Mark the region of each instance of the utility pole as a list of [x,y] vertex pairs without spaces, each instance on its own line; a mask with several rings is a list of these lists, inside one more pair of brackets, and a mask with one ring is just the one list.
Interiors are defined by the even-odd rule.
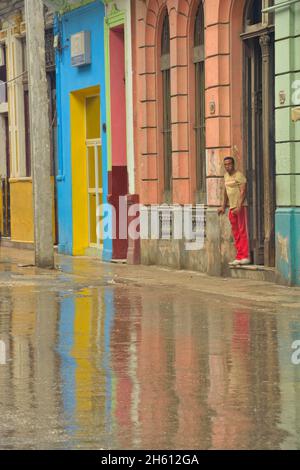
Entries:
[[42,268],[54,268],[53,230],[52,221],[52,188],[50,176],[50,142],[49,119],[49,107],[46,76],[45,51],[45,33],[44,6],[42,0],[25,0],[27,54],[29,89],[30,117],[33,191],[34,219],[35,253],[35,265]]

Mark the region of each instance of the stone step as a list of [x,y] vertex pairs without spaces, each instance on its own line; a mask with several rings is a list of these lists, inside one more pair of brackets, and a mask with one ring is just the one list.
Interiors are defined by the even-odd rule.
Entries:
[[34,250],[34,243],[32,242],[26,242],[12,241],[11,239],[4,237],[2,237],[1,242],[1,246],[7,248],[14,248],[23,249]]
[[230,267],[230,273],[232,278],[238,279],[242,279],[257,280],[269,282],[276,282],[276,272],[275,268],[266,267],[258,265],[250,265],[246,266],[234,266]]

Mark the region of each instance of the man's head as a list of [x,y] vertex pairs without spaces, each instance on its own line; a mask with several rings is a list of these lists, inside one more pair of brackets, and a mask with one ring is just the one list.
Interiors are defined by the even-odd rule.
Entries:
[[230,174],[234,173],[235,169],[235,161],[233,157],[229,156],[228,156],[224,158],[224,165],[226,172]]

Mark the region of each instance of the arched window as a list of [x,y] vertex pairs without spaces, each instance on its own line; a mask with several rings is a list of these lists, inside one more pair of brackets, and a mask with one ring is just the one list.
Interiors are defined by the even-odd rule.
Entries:
[[206,187],[206,146],[205,123],[205,53],[204,44],[205,40],[204,19],[204,13],[202,1],[201,0],[196,14],[194,32],[194,53],[195,75],[195,128],[196,150],[196,189],[198,202],[205,203]]
[[164,184],[165,202],[171,202],[172,178],[172,144],[171,121],[171,97],[170,74],[170,38],[169,17],[167,11],[166,13],[163,22],[161,41],[161,62],[162,84],[163,108],[163,137],[164,159]]
[[253,0],[249,2],[248,1],[248,6],[246,10],[246,25],[250,26],[251,25],[262,23],[262,16],[263,0]]

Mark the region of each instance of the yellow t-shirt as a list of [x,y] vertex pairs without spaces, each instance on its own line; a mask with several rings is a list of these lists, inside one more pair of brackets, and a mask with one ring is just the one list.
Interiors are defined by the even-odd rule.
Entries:
[[247,182],[246,178],[241,172],[237,171],[232,175],[228,175],[230,174],[226,172],[224,176],[226,190],[229,202],[229,205],[231,209],[233,209],[237,207],[241,192],[241,186]]

